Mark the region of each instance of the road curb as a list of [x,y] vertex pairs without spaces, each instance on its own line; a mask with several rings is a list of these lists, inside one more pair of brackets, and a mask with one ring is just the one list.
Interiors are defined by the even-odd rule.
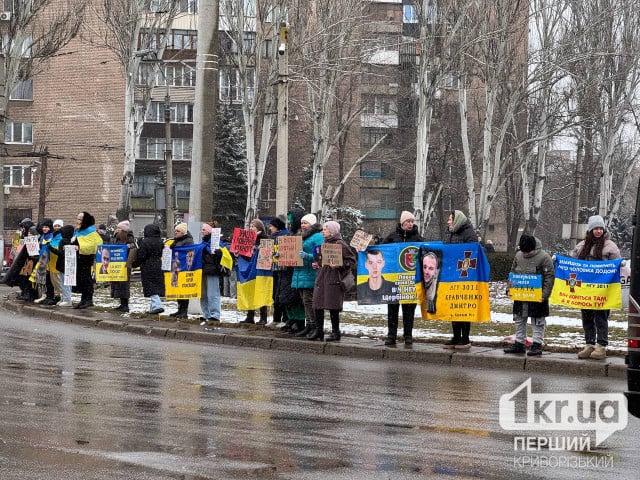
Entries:
[[392,347],[382,345],[379,340],[343,336],[340,342],[313,342],[303,339],[281,337],[279,331],[272,329],[251,329],[222,325],[210,329],[196,330],[197,326],[189,325],[176,328],[158,325],[158,320],[136,319],[118,319],[113,313],[92,310],[54,309],[37,305],[16,303],[5,298],[0,301],[0,305],[5,311],[45,319],[118,332],[156,337],[161,339],[178,340],[206,344],[258,349],[350,357],[366,360],[382,360],[442,365],[457,367],[491,369],[518,370],[532,373],[553,373],[578,376],[626,378],[627,369],[623,358],[609,357],[605,360],[580,360],[572,353],[544,352],[541,357],[528,357],[524,355],[505,355],[500,348],[473,346],[468,351],[445,350],[439,345],[417,342],[409,346],[401,344]]

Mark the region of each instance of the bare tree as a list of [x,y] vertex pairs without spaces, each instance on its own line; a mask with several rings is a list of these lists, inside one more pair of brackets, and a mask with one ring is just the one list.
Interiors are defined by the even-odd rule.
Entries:
[[[64,2],[57,0],[23,0],[14,2],[14,8],[10,20],[0,28],[3,38],[3,57],[0,63],[0,143],[5,144],[5,125],[10,114],[8,110],[10,95],[19,83],[31,81],[34,75],[42,72],[49,60],[61,51],[77,34],[82,23],[86,4],[84,0]],[[4,214],[5,204],[4,195],[0,194],[0,239],[4,231]],[[0,167],[3,171],[4,155],[0,155]]]
[[[131,208],[130,202],[136,163],[136,149],[144,124],[144,119],[151,100],[151,94],[158,72],[153,69],[164,68],[156,64],[146,65],[141,70],[141,63],[146,54],[157,60],[162,59],[170,34],[170,29],[179,7],[179,2],[167,0],[152,4],[147,0],[102,0],[98,7],[91,12],[103,21],[102,25],[88,34],[87,40],[112,52],[122,66],[125,77],[125,149],[124,166],[119,203],[116,215],[119,220],[128,219]],[[142,102],[137,105],[135,100],[138,85],[142,85],[141,93]]]

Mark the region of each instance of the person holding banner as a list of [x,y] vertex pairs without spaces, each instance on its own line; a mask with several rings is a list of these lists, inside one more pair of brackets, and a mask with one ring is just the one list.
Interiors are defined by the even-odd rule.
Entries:
[[[554,284],[554,268],[553,261],[548,253],[543,250],[540,240],[528,234],[522,234],[519,241],[519,250],[516,254],[510,271],[515,274],[528,274],[526,281],[522,281],[522,286],[509,282],[509,296],[513,301],[513,318],[516,326],[515,339],[513,346],[503,350],[507,354],[518,354],[525,353],[525,344],[527,329],[527,319],[531,318],[533,341],[527,356],[541,356],[546,323],[546,318],[549,314],[549,300]],[[532,300],[524,301],[525,296],[531,296]],[[519,293],[520,288],[524,288],[524,294]]]
[[[447,244],[473,243],[478,243],[478,237],[473,226],[464,213],[458,209],[449,214],[447,223],[448,227],[446,233],[444,243]],[[453,349],[461,349],[465,350],[470,348],[470,342],[469,338],[471,322],[459,321],[457,322],[451,322],[452,326],[453,337],[449,342],[445,343],[444,348]]]
[[[272,268],[273,274],[273,323],[285,322],[285,324],[289,322],[287,306],[295,302],[298,296],[291,286],[292,271],[290,267],[283,267],[278,264],[279,253],[276,251]],[[269,224],[269,233],[275,244],[274,248],[277,248],[279,237],[291,235],[289,231],[286,227],[285,221],[278,217],[274,217]],[[304,321],[299,328],[294,327],[299,323],[297,321],[291,325],[290,333],[296,333],[304,329]],[[261,319],[258,323],[263,324]]]
[[322,232],[324,239],[324,244],[337,244],[341,246],[342,266],[338,266],[324,257],[321,261],[321,266],[316,278],[313,299],[313,307],[315,311],[315,330],[306,338],[313,340],[324,338],[324,311],[329,309],[332,328],[332,333],[326,341],[340,341],[341,335],[339,328],[339,314],[343,307],[344,297],[344,292],[342,288],[342,280],[357,262],[357,257],[352,249],[342,238],[340,231],[340,224],[335,221],[329,221],[324,224]]
[[[588,218],[587,232],[584,240],[577,244],[571,253],[572,257],[584,260],[611,260],[621,258],[619,248],[609,237],[603,217],[599,215],[595,215]],[[598,360],[606,358],[606,348],[608,344],[608,321],[610,310],[603,310],[581,309],[583,327],[585,334],[585,347],[576,355],[581,359],[589,358]]]
[[[405,345],[409,345],[413,344],[413,340],[412,333],[417,303],[388,303],[387,310],[388,334],[384,345],[391,346],[396,345],[396,341],[400,308],[402,308],[403,330],[403,334]],[[411,212],[407,211],[403,211],[395,230],[385,237],[382,242],[383,244],[413,242],[420,242],[425,241],[420,234],[417,225],[414,224],[415,218]]]
[[[269,238],[266,232],[264,224],[259,218],[255,218],[250,223],[249,229],[257,234],[254,246],[253,255],[257,256],[261,239]],[[259,324],[267,324],[268,308],[267,304],[259,307],[260,317]],[[255,324],[255,310],[248,310],[245,319],[240,322],[246,324]],[[250,261],[251,257],[244,257]]]
[[[120,305],[113,309],[120,312],[129,312],[130,287],[131,269],[131,264],[137,253],[137,246],[135,238],[133,234],[130,230],[130,223],[127,219],[118,223],[114,233],[113,244],[127,244],[126,276],[128,278],[124,281],[111,281],[111,298],[116,298],[120,300]],[[105,260],[104,253],[110,251],[104,248],[102,252],[103,265]]]
[[[172,251],[175,247],[195,244],[194,243],[193,238],[191,234],[188,230],[188,225],[185,223],[179,223],[174,230],[174,238],[170,245]],[[177,299],[178,306],[178,310],[168,316],[175,318],[188,318],[188,310],[189,300],[185,299]]]
[[81,295],[81,301],[72,308],[83,309],[93,306],[94,281],[92,274],[95,262],[95,257],[98,246],[104,242],[96,230],[95,223],[95,218],[87,212],[84,211],[78,214],[76,221],[76,230],[74,235],[71,240],[71,244],[76,247],[77,255],[76,289]]
[[71,240],[74,234],[74,228],[70,225],[63,225],[60,230],[60,234],[61,238],[56,246],[50,246],[51,250],[56,254],[56,263],[55,268],[57,272],[58,280],[60,287],[61,301],[57,303],[58,307],[72,307],[72,289],[70,285],[65,285],[64,281],[65,271],[65,246],[71,245]]
[[150,298],[149,314],[158,315],[164,312],[164,310],[161,298],[165,296],[165,287],[164,274],[162,270],[162,254],[164,246],[161,238],[161,234],[159,226],[154,224],[147,224],[143,230],[143,238],[141,241],[135,257],[132,263],[132,268],[140,267],[141,273],[141,280],[143,291],[143,295]]

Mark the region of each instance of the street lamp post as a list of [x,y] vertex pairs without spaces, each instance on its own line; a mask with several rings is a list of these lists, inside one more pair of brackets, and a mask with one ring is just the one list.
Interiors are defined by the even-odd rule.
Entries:
[[285,23],[281,22],[279,32],[279,42],[278,52],[279,56],[278,67],[278,91],[277,114],[277,160],[276,195],[276,215],[286,213],[288,204],[288,180],[289,176],[288,157],[288,47],[288,29]]

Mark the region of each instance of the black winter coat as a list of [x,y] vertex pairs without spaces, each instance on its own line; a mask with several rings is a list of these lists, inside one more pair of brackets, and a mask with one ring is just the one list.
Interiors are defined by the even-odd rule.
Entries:
[[130,296],[131,261],[134,259],[137,254],[137,248],[134,235],[130,232],[126,232],[125,235],[114,236],[112,240],[112,244],[127,244],[128,248],[127,270],[127,278],[128,280],[120,282],[111,282],[111,298],[123,298],[128,299]]
[[214,276],[221,276],[222,272],[220,262],[222,257],[222,253],[220,249],[215,250],[214,252],[210,252],[209,246],[211,241],[211,234],[206,235],[202,238],[202,242],[208,246],[203,250],[202,257],[202,267],[203,275]]
[[400,223],[398,223],[395,230],[388,235],[382,240],[382,244],[396,243],[411,242],[420,242],[424,241],[423,237],[420,234],[417,226],[413,224],[412,230],[407,231],[403,229]]
[[448,230],[444,242],[446,244],[473,243],[478,243],[478,237],[473,226],[469,220],[466,220],[460,227],[457,231],[453,232]]
[[156,225],[151,224],[144,227],[144,238],[140,241],[136,257],[131,266],[141,268],[141,280],[143,288],[143,295],[146,297],[153,295],[165,296],[165,291],[164,274],[161,268],[162,264],[162,253],[164,246],[160,233],[160,228]]

